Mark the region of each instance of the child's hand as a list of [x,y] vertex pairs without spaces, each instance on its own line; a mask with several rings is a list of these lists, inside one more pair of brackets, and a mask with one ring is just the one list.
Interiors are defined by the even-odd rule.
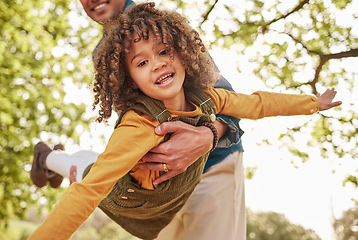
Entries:
[[332,89],[327,89],[322,95],[319,93],[316,94],[317,99],[319,103],[319,111],[327,110],[333,107],[335,107],[340,105],[343,103],[340,101],[332,102],[332,101],[336,94],[337,93],[334,88],[330,88]]

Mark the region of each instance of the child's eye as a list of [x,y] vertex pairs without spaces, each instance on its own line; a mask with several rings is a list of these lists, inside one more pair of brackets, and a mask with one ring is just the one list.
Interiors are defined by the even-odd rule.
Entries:
[[142,67],[142,66],[146,65],[147,61],[148,60],[143,60],[145,61],[142,61],[138,63],[138,67]]
[[165,50],[160,51],[159,55],[165,55],[170,51],[167,49],[163,49]]

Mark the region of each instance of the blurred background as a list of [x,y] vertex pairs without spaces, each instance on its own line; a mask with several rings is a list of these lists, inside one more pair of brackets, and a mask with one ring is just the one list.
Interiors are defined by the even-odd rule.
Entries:
[[[244,148],[244,164],[246,168],[246,204],[248,208],[248,224],[247,239],[340,239],[358,239],[358,211],[357,207],[358,167],[358,0],[317,1],[309,0],[290,1],[280,0],[257,1],[253,0],[156,0],[161,8],[177,11],[187,17],[192,26],[200,32],[222,74],[228,79],[237,92],[249,94],[258,90],[311,94],[322,93],[329,87],[335,87],[338,92],[336,99],[343,101],[343,106],[310,116],[270,118],[256,121],[243,120],[239,123],[245,133],[242,139]],[[82,9],[78,0],[2,0],[0,7],[0,196],[0,239],[14,240],[25,239],[41,222],[68,186],[68,181],[64,181],[60,189],[43,188],[39,189],[33,186],[29,176],[35,143],[45,141],[53,145],[61,142],[70,153],[82,149],[92,149],[101,153],[112,131],[115,117],[104,125],[93,122],[97,112],[92,110],[93,96],[91,92],[93,79],[92,52],[103,34],[100,26],[89,19]],[[96,211],[71,239],[135,239],[109,220],[100,211]]]

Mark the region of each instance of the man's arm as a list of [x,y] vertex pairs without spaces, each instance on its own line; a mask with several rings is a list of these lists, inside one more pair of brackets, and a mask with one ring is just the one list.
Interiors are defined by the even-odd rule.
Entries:
[[[169,171],[158,178],[152,183],[156,185],[171,178],[184,171],[197,159],[212,149],[214,136],[212,131],[207,127],[203,126],[197,127],[181,122],[178,121],[174,122],[165,122],[156,128],[156,134],[160,135],[164,135],[167,133],[172,133],[170,139],[154,148],[143,157],[143,160],[147,162],[139,165],[143,169],[163,171],[163,163],[167,164]],[[221,146],[226,148],[233,144],[237,143],[242,133],[236,123],[235,118],[221,115],[223,121],[216,120],[213,124],[217,128],[219,140],[227,132],[228,140],[226,141],[229,145]],[[214,62],[214,70],[219,73],[219,77],[215,85],[218,88],[222,88],[233,91],[231,84],[222,76]]]
[[[167,133],[172,133],[170,139],[154,148],[143,157],[143,160],[147,162],[139,165],[143,169],[148,169],[160,171],[163,171],[163,163],[166,163],[169,171],[158,178],[152,183],[156,185],[171,178],[184,171],[197,159],[212,149],[214,136],[212,131],[208,127],[202,126],[196,127],[180,121],[176,121],[174,122],[166,122],[162,124],[155,129],[156,134],[164,136]],[[213,124],[218,132],[218,137],[221,138],[225,133],[227,129],[227,124],[215,120]]]

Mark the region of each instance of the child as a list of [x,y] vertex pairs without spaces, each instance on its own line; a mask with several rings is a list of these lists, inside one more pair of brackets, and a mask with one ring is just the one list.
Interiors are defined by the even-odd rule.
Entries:
[[[153,180],[162,172],[138,169],[141,157],[165,138],[154,134],[154,128],[164,121],[183,121],[195,125],[204,125],[210,128],[215,135],[216,129],[209,123],[215,120],[216,113],[242,118],[256,119],[270,116],[308,114],[338,106],[341,102],[331,102],[336,93],[332,88],[317,97],[304,95],[293,95],[263,92],[257,92],[251,95],[245,95],[211,87],[215,80],[210,59],[197,32],[191,29],[183,17],[176,13],[165,12],[154,9],[154,2],[135,6],[126,14],[121,15],[118,20],[110,21],[110,30],[102,42],[95,57],[96,74],[94,87],[95,97],[94,107],[100,106],[98,121],[102,122],[111,116],[112,111],[121,111],[121,116],[104,152],[98,158],[82,182],[72,184],[44,222],[29,239],[68,239],[93,211],[98,206],[111,218],[132,234],[144,239],[154,239],[160,230],[166,226],[183,205],[199,181],[207,155],[200,158],[181,174],[157,186],[152,185]],[[217,137],[213,138],[213,149],[217,142]],[[163,172],[168,171],[167,167],[163,165]]]

